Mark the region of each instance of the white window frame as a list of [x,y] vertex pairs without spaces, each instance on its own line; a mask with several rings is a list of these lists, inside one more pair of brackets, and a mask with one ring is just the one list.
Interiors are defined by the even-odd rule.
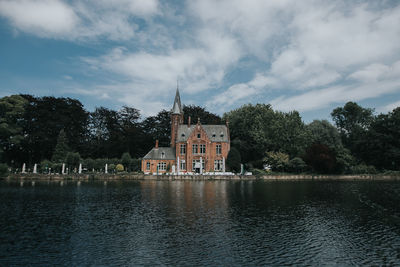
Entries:
[[200,154],[205,154],[206,152],[206,145],[204,144],[200,144],[200,151],[199,149]]
[[182,170],[186,170],[186,164],[185,160],[181,160],[180,163],[180,169]]
[[223,169],[223,160],[214,160],[214,171],[222,171]]
[[186,153],[186,144],[180,144],[180,153],[181,155],[185,155]]
[[192,154],[198,154],[198,144],[193,144],[192,147]]
[[146,164],[146,170],[150,170],[150,165],[151,165],[149,161],[147,161]]
[[221,155],[222,153],[222,145],[221,144],[217,144],[216,147],[216,153],[217,155]]
[[166,162],[158,162],[157,165],[158,171],[162,171],[166,170],[166,166],[167,166]]

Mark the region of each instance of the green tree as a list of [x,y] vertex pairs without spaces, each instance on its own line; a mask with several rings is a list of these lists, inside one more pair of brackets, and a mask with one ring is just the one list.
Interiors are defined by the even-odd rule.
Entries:
[[237,147],[241,152],[244,162],[256,162],[264,158],[264,151],[280,151],[289,154],[290,158],[303,154],[305,148],[307,147],[309,136],[308,132],[298,112],[295,111],[286,113],[280,112],[275,112],[270,105],[261,104],[253,105],[249,104],[224,114],[224,119],[229,121],[230,134],[233,146]]
[[26,109],[27,101],[22,97],[18,95],[13,95],[0,98],[0,152],[1,156],[0,160],[10,163],[14,159],[18,165],[26,160],[22,152],[22,147],[21,145],[24,138],[23,127],[23,123],[24,123],[22,119]]
[[77,152],[68,152],[66,156],[66,162],[70,170],[72,170],[74,168],[78,168],[79,164],[81,160],[80,154]]
[[63,129],[59,132],[59,134],[57,139],[57,143],[53,153],[52,160],[53,162],[58,163],[62,163],[65,161],[67,154],[69,151],[70,150],[68,144],[67,138],[65,133]]
[[129,169],[132,159],[129,153],[127,152],[126,152],[122,154],[121,158],[121,162],[125,167],[127,172],[128,170],[129,172]]
[[287,167],[290,172],[299,173],[303,172],[307,169],[307,165],[302,158],[298,157],[295,157],[288,162]]
[[227,157],[226,164],[229,170],[236,172],[239,172],[241,168],[240,166],[241,162],[241,157],[240,153],[235,147],[231,147]]
[[4,177],[8,175],[8,168],[7,164],[1,163],[0,164],[0,177]]
[[371,124],[369,131],[360,137],[359,144],[360,142],[359,156],[367,164],[376,166],[378,169],[395,170],[400,170],[400,106],[387,114],[380,114]]
[[347,102],[343,107],[339,107],[333,110],[331,114],[332,118],[340,132],[343,144],[347,148],[355,155],[359,157],[362,149],[360,142],[363,136],[368,131],[370,126],[374,119],[373,110],[374,109],[364,108],[353,102]]
[[186,123],[188,122],[188,118],[190,115],[192,122],[192,124],[197,122],[197,119],[200,118],[201,123],[204,124],[211,124],[218,125],[223,123],[221,117],[208,111],[204,108],[199,106],[193,105],[185,105],[183,106],[184,118],[184,122]]
[[285,153],[269,151],[265,153],[264,162],[266,164],[270,165],[273,171],[277,171],[282,172],[286,170],[288,166],[289,160],[289,155]]
[[324,144],[333,149],[337,149],[342,148],[342,143],[340,135],[337,129],[330,123],[326,120],[314,120],[314,121],[307,125],[307,128],[310,133],[310,143],[313,144],[315,143]]

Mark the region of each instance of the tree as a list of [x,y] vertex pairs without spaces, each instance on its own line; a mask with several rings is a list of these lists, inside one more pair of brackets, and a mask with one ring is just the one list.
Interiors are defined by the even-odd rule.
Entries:
[[59,132],[59,134],[57,140],[57,144],[54,150],[52,158],[52,161],[56,163],[62,163],[65,161],[67,153],[68,153],[70,149],[69,149],[67,140],[66,135],[63,129]]
[[295,157],[288,162],[287,167],[290,172],[299,173],[304,172],[307,168],[307,164],[299,157]]
[[129,167],[131,163],[132,159],[129,153],[127,152],[125,152],[121,157],[121,162],[125,167],[127,172],[129,169]]
[[375,118],[375,120],[371,123],[370,128],[360,139],[359,143],[360,145],[359,154],[361,159],[367,164],[376,166],[379,169],[396,170],[400,170],[400,106],[387,114],[381,114]]
[[332,149],[338,149],[342,148],[342,143],[340,135],[337,129],[330,123],[326,120],[315,120],[308,125],[307,124],[307,128],[310,133],[310,143],[312,144],[317,143],[326,145]]
[[241,157],[240,153],[235,147],[231,147],[227,157],[226,164],[228,166],[229,170],[231,170],[235,172],[239,172],[241,168],[240,163],[241,165]]
[[211,124],[218,125],[223,123],[221,117],[208,111],[203,107],[198,106],[194,105],[184,105],[183,108],[184,116],[184,120],[187,124],[188,120],[188,118],[190,115],[192,122],[196,123],[198,118],[199,118],[202,124]]
[[285,153],[269,151],[265,153],[264,162],[266,164],[270,165],[273,171],[277,171],[282,172],[286,170],[289,162],[289,155]]
[[364,108],[353,102],[347,102],[344,107],[339,107],[333,110],[331,114],[332,118],[340,132],[343,143],[345,147],[349,148],[352,153],[360,157],[360,151],[362,148],[359,141],[361,140],[363,135],[367,132],[370,126],[374,119],[373,113],[374,109]]
[[66,156],[66,162],[70,170],[71,170],[78,167],[81,159],[80,154],[77,152],[68,152]]
[[23,127],[23,121],[22,119],[24,115],[27,103],[27,101],[22,97],[18,95],[14,95],[1,98],[0,99],[0,154],[2,154],[0,160],[10,163],[13,159],[19,164],[27,159],[23,159],[22,146],[21,146],[24,138]]
[[306,153],[304,157],[304,161],[313,169],[313,171],[320,173],[333,173],[335,170],[336,162],[336,158],[334,152],[327,146],[323,144],[312,144],[306,151]]
[[240,150],[244,162],[255,162],[264,158],[264,151],[280,151],[289,154],[290,158],[303,154],[304,150],[307,146],[308,132],[298,112],[295,111],[286,113],[280,112],[275,112],[270,105],[261,104],[253,105],[249,104],[224,114],[224,119],[229,121],[232,144]]

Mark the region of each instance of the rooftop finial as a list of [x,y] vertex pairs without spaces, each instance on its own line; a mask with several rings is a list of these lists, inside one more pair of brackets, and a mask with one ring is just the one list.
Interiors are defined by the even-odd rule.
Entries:
[[181,104],[180,96],[178,86],[178,80],[177,82],[177,86],[176,93],[173,106],[172,111],[171,109],[172,114],[183,114],[183,112]]

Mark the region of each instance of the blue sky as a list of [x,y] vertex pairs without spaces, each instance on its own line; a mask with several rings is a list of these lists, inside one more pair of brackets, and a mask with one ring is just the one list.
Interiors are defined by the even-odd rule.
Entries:
[[349,101],[355,101],[366,107],[373,107],[378,112],[387,112],[400,105],[400,1],[320,1],[210,0],[188,1],[128,0],[65,1],[58,0],[0,0],[0,96],[23,93],[39,96],[50,95],[78,98],[89,111],[100,105],[118,110],[124,104],[141,110],[143,116],[153,115],[162,109],[171,109],[178,78],[183,103],[200,105],[219,115],[247,103],[271,103],[274,109],[285,111],[298,110],[306,122],[316,119],[329,119],[332,109]]

